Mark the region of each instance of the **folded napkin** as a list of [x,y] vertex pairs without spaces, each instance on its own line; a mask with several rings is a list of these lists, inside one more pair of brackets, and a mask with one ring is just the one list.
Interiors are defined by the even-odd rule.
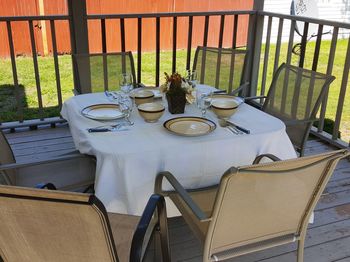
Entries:
[[189,104],[190,104],[194,103],[195,99],[195,97],[191,94],[186,94],[186,99]]

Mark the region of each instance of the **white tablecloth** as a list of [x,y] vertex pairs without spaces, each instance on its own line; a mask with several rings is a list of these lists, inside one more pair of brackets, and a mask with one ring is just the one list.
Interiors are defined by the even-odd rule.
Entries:
[[[124,213],[136,215],[141,215],[149,197],[153,193],[155,177],[159,171],[170,171],[187,189],[212,185],[219,182],[221,175],[230,167],[250,164],[258,154],[269,153],[276,155],[282,159],[295,158],[296,154],[290,141],[285,131],[285,125],[281,121],[254,108],[245,104],[240,105],[236,114],[231,117],[232,121],[250,130],[251,134],[235,135],[225,128],[219,126],[210,134],[199,137],[186,137],[178,136],[168,132],[163,126],[165,120],[183,115],[171,115],[167,110],[157,123],[146,123],[139,115],[135,108],[130,119],[136,123],[127,131],[100,133],[88,133],[87,128],[100,126],[101,122],[85,118],[81,114],[81,110],[88,105],[109,102],[102,92],[72,97],[64,103],[61,114],[69,123],[75,146],[80,152],[96,156],[97,162],[95,185],[95,192],[97,196],[104,204],[109,212]],[[200,111],[193,105],[186,105],[185,115],[200,116]],[[217,118],[209,110],[207,117],[217,123]],[[176,215],[176,209],[171,206],[168,210],[169,215]]]

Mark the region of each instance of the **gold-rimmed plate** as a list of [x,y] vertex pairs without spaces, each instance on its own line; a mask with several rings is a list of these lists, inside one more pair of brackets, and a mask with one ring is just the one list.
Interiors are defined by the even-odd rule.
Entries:
[[199,117],[176,117],[178,118],[173,118],[166,121],[163,125],[167,130],[175,134],[183,136],[200,136],[205,135],[210,133],[216,129],[216,124],[212,121],[208,119]]
[[86,117],[95,120],[105,120],[105,121],[118,119],[124,117],[124,115],[120,110],[119,105],[113,104],[95,104],[85,107],[81,112],[81,114]]

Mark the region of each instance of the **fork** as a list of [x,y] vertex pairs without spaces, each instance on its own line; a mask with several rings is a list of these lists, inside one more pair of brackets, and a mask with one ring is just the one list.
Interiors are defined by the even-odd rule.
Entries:
[[239,135],[239,132],[236,130],[225,121],[226,120],[219,119],[219,122],[218,122],[221,127],[229,129],[233,134],[238,135]]

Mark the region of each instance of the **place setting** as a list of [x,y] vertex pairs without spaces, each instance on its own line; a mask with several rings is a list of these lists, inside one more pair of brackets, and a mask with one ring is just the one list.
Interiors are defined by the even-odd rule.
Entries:
[[249,134],[250,131],[242,127],[236,125],[232,122],[228,120],[237,110],[242,101],[226,94],[222,94],[224,91],[202,86],[197,86],[197,75],[195,71],[188,71],[188,76],[184,79],[177,73],[175,73],[170,76],[166,74],[166,82],[161,87],[167,98],[169,110],[170,113],[179,114],[184,113],[186,102],[193,105],[194,101],[201,113],[201,117],[195,116],[184,116],[172,118],[164,122],[163,126],[172,133],[183,136],[200,136],[208,134],[212,132],[216,129],[216,123],[212,120],[206,117],[207,110],[210,109],[217,116],[219,125],[228,129],[236,135],[243,134]]
[[104,95],[110,103],[104,103],[91,105],[86,107],[82,109],[81,113],[84,117],[101,122],[109,122],[113,121],[118,123],[114,124],[109,124],[109,123],[95,127],[89,128],[87,129],[89,133],[100,132],[109,132],[124,131],[129,130],[128,127],[135,124],[130,119],[131,112],[134,106],[134,100],[130,97],[130,93],[133,88],[132,79],[131,74],[122,73],[119,78],[120,91],[117,92],[113,91],[105,91]]
[[113,132],[129,130],[129,127],[134,125],[134,122],[130,118],[135,106],[140,116],[146,123],[154,123],[158,121],[160,117],[164,114],[165,108],[162,102],[163,94],[161,93],[159,88],[153,87],[147,87],[133,88],[132,79],[132,74],[124,73],[120,75],[119,80],[120,91],[105,91],[104,96],[110,103],[93,104],[88,106],[81,110],[81,114],[85,117],[100,122],[109,122],[113,121],[118,123],[101,125],[87,129],[89,133],[100,132]]

